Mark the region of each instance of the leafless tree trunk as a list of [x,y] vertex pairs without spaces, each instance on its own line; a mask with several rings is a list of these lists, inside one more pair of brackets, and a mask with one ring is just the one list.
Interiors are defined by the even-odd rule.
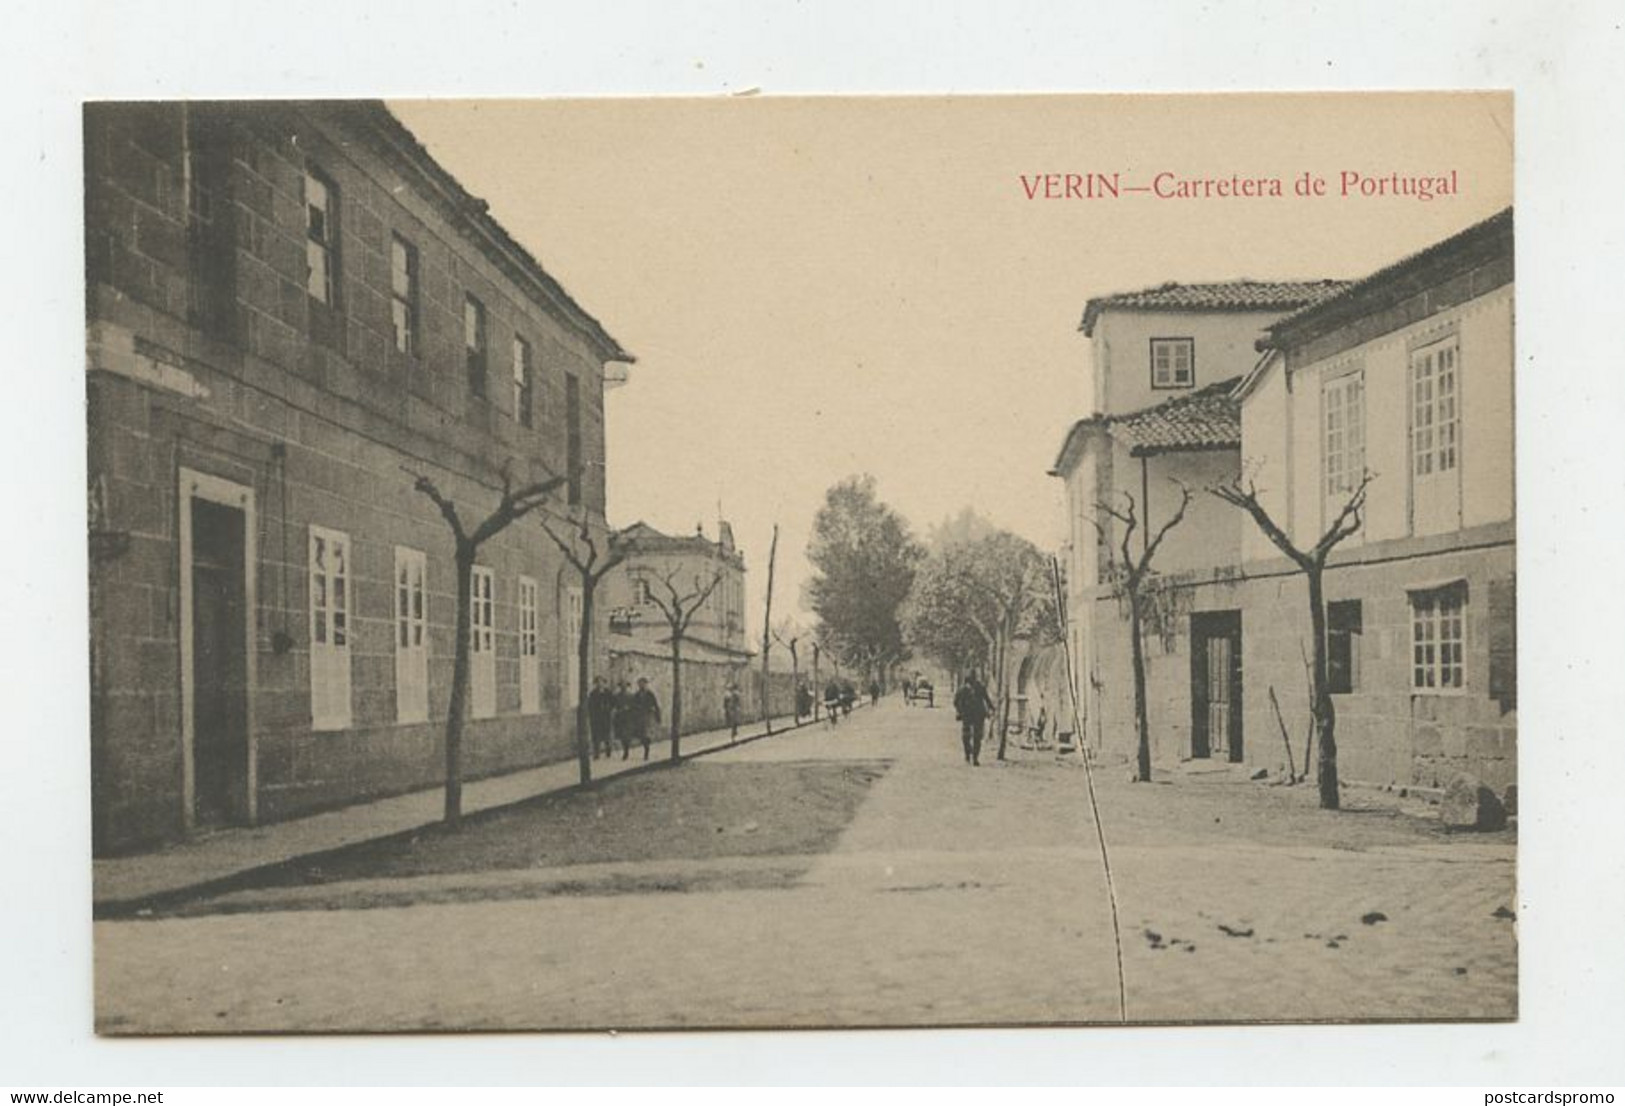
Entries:
[[502,496],[495,510],[470,531],[466,529],[455,503],[443,494],[430,477],[402,469],[414,478],[414,489],[434,502],[451,530],[455,544],[454,560],[457,576],[457,620],[455,630],[453,682],[445,734],[446,771],[444,821],[449,828],[459,829],[462,815],[462,740],[468,697],[472,594],[472,570],[482,545],[546,502],[553,491],[566,482],[566,477],[556,476],[515,489],[506,470],[503,474]]
[[1317,784],[1321,809],[1339,810],[1340,798],[1335,735],[1335,707],[1330,690],[1327,667],[1326,617],[1322,578],[1328,556],[1338,544],[1361,528],[1367,491],[1374,474],[1365,471],[1329,527],[1309,550],[1300,550],[1260,504],[1256,487],[1249,483],[1244,489],[1239,482],[1210,489],[1215,496],[1248,513],[1271,542],[1306,574],[1312,635],[1311,698],[1312,732],[1318,739]]
[[579,576],[582,593],[582,609],[576,644],[579,675],[575,707],[575,740],[581,784],[591,784],[592,777],[588,697],[593,678],[592,670],[596,588],[607,573],[624,561],[630,550],[610,536],[605,549],[601,550],[593,538],[586,514],[582,512],[576,532],[569,540],[545,520],[541,527]]
[[[1123,527],[1119,548],[1123,586],[1129,605],[1135,720],[1137,739],[1137,782],[1150,782],[1152,777],[1145,666],[1142,636],[1144,589],[1150,577],[1154,557],[1167,533],[1181,522],[1191,500],[1191,491],[1180,484],[1181,501],[1178,508],[1149,541],[1144,542],[1139,557],[1134,557],[1131,548],[1131,537],[1141,525],[1133,496],[1124,491],[1125,507],[1119,508],[1104,502],[1097,503],[1097,511],[1117,520]],[[1094,522],[1104,538],[1105,530],[1097,518]]]
[[664,593],[649,588],[649,597],[665,618],[671,633],[672,697],[669,714],[670,756],[673,761],[680,759],[680,732],[682,708],[681,691],[681,646],[693,617],[724,579],[722,569],[717,569],[703,586],[697,577],[692,591],[680,591],[676,578],[685,566],[680,561],[663,574],[654,576],[662,586]]

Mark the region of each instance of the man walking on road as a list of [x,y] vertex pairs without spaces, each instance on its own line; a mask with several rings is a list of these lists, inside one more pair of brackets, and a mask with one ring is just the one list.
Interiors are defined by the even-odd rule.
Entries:
[[986,718],[993,712],[993,704],[978,675],[972,671],[961,685],[954,698],[956,717],[960,720],[963,750],[966,762],[979,767],[979,754],[984,734]]
[[737,684],[730,684],[725,692],[723,704],[725,720],[730,729],[730,738],[737,738],[739,729],[741,697]]
[[[647,678],[639,677],[638,688],[631,701],[632,728],[641,741],[644,760],[648,760],[650,755],[652,727],[661,720],[661,710],[657,699],[648,686]],[[623,760],[630,752],[630,739],[623,744]]]

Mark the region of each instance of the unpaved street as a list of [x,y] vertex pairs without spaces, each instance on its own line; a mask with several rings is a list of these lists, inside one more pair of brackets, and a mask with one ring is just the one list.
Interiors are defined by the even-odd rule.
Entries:
[[[832,729],[809,728],[658,772],[470,825],[470,842],[425,841],[392,855],[365,851],[324,871],[183,905],[168,916],[96,923],[97,1010],[103,1032],[196,1032],[1105,1022],[1118,1019],[1116,960],[1108,899],[1081,766],[1073,759],[1013,750],[1009,763],[962,764],[951,710],[907,709],[891,700]],[[1427,822],[1351,797],[1347,813],[1319,813],[1307,789],[1269,787],[1220,772],[1181,772],[1165,783],[1129,785],[1125,766],[1096,769],[1120,907],[1129,1019],[1136,1021],[1506,1018],[1517,1012],[1512,838],[1446,837]]]

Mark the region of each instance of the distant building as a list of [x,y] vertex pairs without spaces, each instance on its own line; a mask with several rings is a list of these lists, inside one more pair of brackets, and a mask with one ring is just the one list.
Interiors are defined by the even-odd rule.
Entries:
[[620,538],[634,551],[602,582],[601,601],[609,611],[612,648],[621,649],[630,643],[666,649],[672,630],[657,600],[665,600],[669,608],[673,589],[679,598],[702,593],[715,575],[721,578],[694,612],[685,634],[685,648],[695,655],[708,654],[745,659],[750,657],[744,626],[745,562],[734,542],[731,524],[721,521],[717,540],[708,539],[700,530],[685,536],[670,536],[640,521],[620,532]]
[[[1166,477],[1182,479],[1197,492],[1186,520],[1170,535],[1154,566],[1162,575],[1147,637],[1149,711],[1156,759],[1221,758],[1274,769],[1287,762],[1274,705],[1277,701],[1300,763],[1308,703],[1309,624],[1304,579],[1245,515],[1202,491],[1226,476],[1252,481],[1271,515],[1301,549],[1315,543],[1365,472],[1373,473],[1362,529],[1334,552],[1325,577],[1328,653],[1343,778],[1386,785],[1439,787],[1457,770],[1471,771],[1499,790],[1516,782],[1516,664],[1513,394],[1513,222],[1511,209],[1356,282],[1332,285],[1262,324],[1256,357],[1233,384],[1239,360],[1222,362],[1207,379],[1192,374],[1186,394],[1139,411],[1102,411],[1073,426],[1051,473],[1066,478],[1073,547],[1069,587],[1073,650],[1091,741],[1126,754],[1134,742],[1127,628],[1099,546],[1120,532],[1092,507],[1109,492],[1131,489],[1153,533],[1178,500]],[[1153,347],[1148,375],[1161,372]],[[1110,303],[1092,316],[1109,319]]]
[[[755,654],[748,648],[744,623],[745,562],[727,522],[720,522],[717,540],[708,539],[697,527],[695,534],[673,537],[639,521],[619,534],[634,552],[604,579],[600,593],[609,621],[609,675],[615,682],[647,679],[669,721],[672,695],[672,628],[660,605],[673,609],[673,591],[689,609],[689,598],[701,594],[716,580],[704,602],[695,607],[682,641],[683,733],[722,727],[724,700],[731,686],[740,689],[742,718],[761,718],[762,685]],[[790,712],[792,700],[789,674],[775,673],[771,705],[780,715]]]
[[[381,103],[286,103],[249,106],[200,103],[91,104],[84,110],[85,162],[93,814],[98,851],[133,849],[218,826],[252,824],[440,782],[456,626],[451,530],[413,483],[428,475],[474,525],[496,505],[505,474],[518,484],[568,472],[556,509],[605,535],[603,398],[607,366],[632,357],[439,165]],[[464,756],[472,777],[570,756],[577,594],[539,523],[526,519],[484,546],[473,580],[471,714]]]

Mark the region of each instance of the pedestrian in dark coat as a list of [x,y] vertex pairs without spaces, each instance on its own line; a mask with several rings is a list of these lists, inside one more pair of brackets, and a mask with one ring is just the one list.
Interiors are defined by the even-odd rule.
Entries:
[[597,759],[600,754],[607,757],[612,755],[612,731],[615,697],[603,676],[596,676],[588,697],[587,708],[593,758]]
[[638,690],[632,697],[632,710],[635,732],[642,744],[644,760],[649,760],[653,727],[661,721],[661,711],[657,698],[649,688],[647,678],[639,678],[638,683]]
[[623,750],[623,760],[628,759],[634,737],[635,724],[633,708],[633,696],[627,681],[622,679],[612,697],[612,725],[614,739],[619,742]]
[[725,720],[730,729],[731,738],[737,738],[739,729],[740,718],[741,696],[737,685],[730,684],[724,696],[723,704]]
[[881,693],[881,689],[878,681],[872,680],[868,687],[868,691],[872,706],[878,705],[878,701]]
[[956,717],[960,720],[963,750],[966,763],[979,767],[979,754],[984,735],[986,719],[993,712],[994,706],[977,673],[971,673],[961,685],[955,696],[954,702]]
[[827,719],[832,727],[838,725],[839,719],[841,696],[841,689],[837,680],[831,679],[824,690],[823,700]]

